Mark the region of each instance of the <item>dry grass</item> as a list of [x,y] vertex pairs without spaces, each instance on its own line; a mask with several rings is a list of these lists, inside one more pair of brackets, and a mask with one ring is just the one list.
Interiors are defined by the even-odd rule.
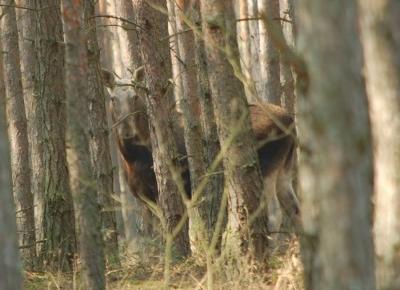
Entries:
[[[302,269],[299,254],[298,240],[292,239],[283,242],[279,250],[272,254],[262,271],[253,265],[243,264],[239,272],[237,272],[232,276],[228,275],[229,269],[227,266],[217,266],[214,274],[213,289],[241,289],[294,290],[303,290],[302,281]],[[164,270],[162,259],[160,256],[155,255],[151,257],[147,256],[145,260],[138,257],[126,255],[121,267],[108,270],[106,274],[107,282],[107,289],[118,290],[134,290],[138,289],[149,290],[154,289],[158,290],[165,287],[163,276]],[[189,259],[182,262],[175,263],[172,267],[169,289],[207,289],[206,268],[197,265],[193,259]],[[69,274],[52,273],[48,272],[44,273],[37,273],[25,272],[25,289],[29,290],[46,289],[80,289],[74,281],[77,281],[77,275]]]

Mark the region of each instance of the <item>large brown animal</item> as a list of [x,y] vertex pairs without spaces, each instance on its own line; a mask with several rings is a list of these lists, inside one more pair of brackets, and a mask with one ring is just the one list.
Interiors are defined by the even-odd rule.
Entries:
[[[290,133],[293,125],[293,118],[284,110],[277,106],[266,104],[258,104],[249,106],[251,117],[252,127],[258,143],[258,153],[262,175],[264,179],[264,186],[267,199],[269,222],[271,231],[278,230],[282,220],[282,207],[294,223],[298,224],[299,211],[298,202],[292,187],[292,174],[295,146],[294,139]],[[157,202],[158,193],[153,164],[149,131],[149,127],[143,95],[144,91],[133,86],[131,80],[117,80],[112,73],[103,70],[103,78],[111,98],[111,112],[114,125],[114,133],[117,144],[122,157],[127,182],[132,193],[140,199],[149,202]],[[175,137],[178,147],[178,152],[186,157],[182,129],[177,122],[175,130]],[[186,192],[190,198],[190,176],[186,169],[183,173]],[[137,69],[134,75],[134,83],[141,83],[144,78],[142,69]],[[187,168],[186,159],[183,160],[182,168]]]

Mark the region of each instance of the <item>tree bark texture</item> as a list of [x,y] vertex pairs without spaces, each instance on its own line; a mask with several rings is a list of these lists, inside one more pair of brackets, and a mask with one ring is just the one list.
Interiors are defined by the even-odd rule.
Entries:
[[251,62],[250,66],[252,79],[254,83],[256,88],[257,95],[258,97],[262,89],[262,80],[260,60],[260,41],[259,24],[259,20],[255,19],[259,16],[258,9],[258,0],[247,0],[248,4],[249,31],[250,35],[249,40],[251,43],[250,47],[251,51]]
[[33,114],[34,118],[31,122],[33,135],[31,140],[32,152],[32,176],[37,222],[37,239],[45,242],[39,244],[39,258],[42,265],[51,269],[66,270],[71,269],[71,261],[75,251],[75,234],[73,204],[69,183],[69,174],[67,169],[65,135],[66,116],[65,111],[64,66],[64,44],[59,1],[41,0],[35,0],[36,16],[35,49],[37,64],[35,71],[35,91],[32,100]]
[[[0,289],[4,289],[17,290],[22,289],[22,268],[20,262],[16,229],[15,211],[12,190],[12,181],[10,163],[10,145],[8,141],[6,120],[5,107],[5,97],[4,78],[3,67],[0,65],[0,161],[1,159],[0,166],[0,270]],[[0,64],[3,62],[3,53],[0,56]]]
[[[281,72],[282,94],[282,106],[289,112],[293,114],[295,113],[295,81],[292,70],[291,64],[287,57],[281,55],[280,62],[281,60],[280,74]],[[280,17],[288,21],[281,21],[282,32],[287,43],[289,47],[293,49],[294,45],[293,33],[295,22],[293,12],[294,14],[292,5],[291,0],[280,0]],[[286,53],[281,51],[280,53]]]
[[151,5],[146,1],[142,0],[137,2],[138,14],[138,24],[145,29],[140,31],[139,36],[141,47],[142,60],[144,64],[146,75],[146,86],[149,92],[146,97],[147,107],[147,111],[150,123],[150,132],[154,162],[154,168],[157,180],[159,195],[159,204],[162,209],[165,229],[168,236],[174,232],[175,237],[174,244],[177,250],[178,255],[185,256],[190,253],[187,223],[183,221],[181,229],[178,230],[177,227],[183,217],[185,219],[185,211],[182,198],[185,194],[182,182],[179,182],[180,172],[176,141],[174,139],[173,128],[173,102],[170,85],[168,80],[172,75],[171,64],[168,39],[165,38],[168,34],[167,23],[167,18],[165,14],[154,8],[157,7],[167,11],[167,7],[165,2],[161,0],[152,1]]
[[90,79],[93,75],[90,70],[87,36],[84,31],[85,24],[84,15],[84,4],[79,0],[63,0],[62,7],[66,46],[66,70],[65,79],[67,98],[68,136],[71,148],[70,155],[71,186],[73,193],[79,241],[79,252],[82,263],[82,272],[84,289],[105,289],[103,242],[101,232],[100,208],[97,199],[95,170],[90,155],[90,116],[89,108],[91,104],[90,99],[98,96],[92,96],[98,92],[93,89]]
[[[35,12],[32,10],[26,9],[17,9],[17,25],[19,25],[20,55],[22,78],[22,82],[24,94],[24,99],[28,130],[28,136],[33,136],[34,133],[31,128],[32,126],[30,120],[33,120],[33,105],[32,100],[34,93],[35,70],[37,63],[35,52]],[[29,8],[34,9],[35,5],[35,0],[27,0],[23,2],[23,6]]]
[[[100,51],[100,59],[101,67],[114,72],[121,76],[120,56],[118,59],[113,59],[122,54],[120,50],[118,34],[115,33],[116,31],[115,27],[111,27],[111,19],[104,17],[99,17],[96,22],[97,34]],[[120,183],[120,176],[123,176],[122,171],[119,166],[118,154],[116,145],[113,138],[113,134],[111,134],[112,121],[108,104],[106,107],[109,142],[110,145],[111,159],[113,171],[113,190],[114,194],[125,194]],[[95,6],[97,15],[114,15],[118,16],[116,12],[115,1],[113,0],[99,0],[97,6]],[[121,210],[115,210],[117,230],[120,238],[125,238],[125,231],[124,233],[125,226],[122,212],[127,205],[121,203]],[[110,101],[107,94],[105,94],[106,100],[108,103]]]
[[231,1],[217,0],[202,1],[201,11],[203,20],[203,27],[205,36],[209,79],[212,92],[212,101],[218,129],[219,140],[224,154],[223,162],[225,169],[225,181],[228,198],[228,225],[226,246],[235,255],[242,255],[249,252],[257,257],[262,256],[266,246],[267,223],[264,213],[256,217],[252,217],[261,202],[262,184],[258,160],[255,145],[255,139],[250,126],[249,113],[242,83],[234,76],[240,69],[239,54],[236,39],[236,29],[233,6]]
[[255,93],[255,85],[254,80],[252,76],[252,60],[251,47],[252,43],[251,40],[250,27],[249,14],[248,0],[239,0],[239,17],[240,21],[238,27],[238,42],[239,48],[241,55],[241,65],[243,74],[245,78],[245,88],[246,96],[248,101],[254,101]]
[[308,94],[299,98],[299,134],[302,148],[299,175],[303,204],[302,213],[305,243],[304,252],[306,289],[322,289],[331,290],[356,289],[371,290],[375,288],[373,244],[371,234],[371,197],[372,193],[371,182],[372,175],[371,154],[367,100],[361,75],[360,43],[358,41],[356,21],[357,17],[356,1],[343,0],[323,2],[316,0],[301,1],[299,8],[300,31],[299,46],[307,64],[311,81]]
[[[36,257],[35,230],[33,199],[31,188],[31,173],[29,161],[29,147],[27,131],[27,122],[25,112],[20,64],[18,33],[15,8],[11,7],[5,7],[1,10],[4,14],[1,20],[1,25],[2,47],[6,57],[3,57],[3,66],[6,96],[6,108],[8,124],[8,134],[10,138],[11,163],[14,198],[17,212],[17,224],[19,235],[19,245],[24,248],[21,251],[21,257],[26,268],[32,270],[34,267]],[[15,1],[6,1],[8,5],[15,6]]]
[[118,263],[119,259],[116,217],[116,205],[112,196],[113,192],[113,174],[108,135],[108,130],[106,106],[106,102],[103,85],[99,74],[101,70],[100,65],[100,52],[97,39],[96,24],[94,17],[95,13],[95,0],[85,0],[83,5],[85,21],[87,43],[88,73],[87,77],[88,81],[89,115],[90,141],[90,149],[91,157],[96,179],[97,191],[102,209],[101,213],[102,217],[103,235],[105,243],[106,256],[109,262]]
[[182,100],[183,90],[183,80],[181,76],[183,68],[178,40],[177,16],[176,13],[177,8],[174,0],[167,0],[168,16],[168,29],[170,40],[170,51],[172,67],[172,72],[174,87],[174,93],[175,101],[177,104],[177,110],[181,112],[180,103],[181,98]]
[[[111,71],[113,67],[113,53],[112,44],[113,44],[111,27],[107,26],[109,23],[109,19],[101,17],[97,18],[97,30],[99,42],[99,45],[101,49],[101,62],[102,68],[104,68]],[[100,0],[97,7],[98,14],[102,15],[106,15],[111,14],[110,7],[111,5],[110,0]]]
[[175,4],[177,13],[178,42],[183,71],[181,76],[183,85],[183,94],[180,100],[180,107],[182,111],[184,130],[184,136],[188,159],[191,182],[192,195],[191,204],[188,210],[190,221],[189,231],[192,253],[201,256],[206,256],[206,251],[211,240],[213,229],[208,223],[210,214],[209,209],[202,205],[204,198],[209,200],[209,196],[214,192],[206,192],[211,187],[204,187],[200,189],[201,179],[205,178],[207,166],[205,153],[202,140],[203,136],[199,116],[199,104],[197,96],[197,67],[195,61],[195,45],[194,34],[187,23],[191,24],[193,9],[186,7],[188,1],[180,1]]
[[[215,245],[209,245],[219,250],[221,233],[225,229],[226,221],[226,213],[221,204],[224,186],[223,169],[221,162],[213,164],[216,159],[220,149],[216,123],[211,98],[212,98],[207,68],[207,61],[202,24],[202,20],[200,8],[200,3],[197,2],[193,7],[193,13],[191,19],[196,31],[195,35],[195,59],[197,70],[197,96],[199,100],[200,108],[200,119],[204,141],[204,151],[208,176],[207,175],[208,182],[204,190],[203,201],[199,206],[202,213],[207,213],[206,217],[202,217],[206,222],[207,231],[218,236]],[[221,232],[215,232],[220,210],[224,211],[221,227]]]
[[[139,47],[139,42],[137,30],[141,28],[132,25],[132,24],[128,23],[123,23],[124,30],[121,34],[120,37],[124,38],[127,47],[128,53],[127,53],[129,69],[130,68],[132,72],[142,64],[141,59]],[[136,7],[133,5],[132,0],[123,0],[121,10],[121,16],[126,19],[132,23],[136,23]]]
[[375,241],[377,260],[377,276],[379,289],[400,289],[400,222],[398,218],[400,213],[400,140],[398,136],[400,129],[400,58],[399,54],[400,46],[400,39],[398,32],[400,25],[400,5],[399,1],[383,0],[377,1],[360,0],[362,42],[364,49],[366,79],[369,101],[374,145],[375,191]]
[[[260,41],[260,58],[261,72],[264,82],[263,90],[261,92],[261,97],[270,103],[280,105],[281,103],[280,65],[280,58],[279,51],[270,33],[275,33],[275,31],[281,29],[279,17],[280,17],[280,9],[279,0],[259,0],[258,7],[259,14],[267,18],[274,25],[270,27],[263,21],[259,21]],[[271,32],[271,29],[276,30]]]

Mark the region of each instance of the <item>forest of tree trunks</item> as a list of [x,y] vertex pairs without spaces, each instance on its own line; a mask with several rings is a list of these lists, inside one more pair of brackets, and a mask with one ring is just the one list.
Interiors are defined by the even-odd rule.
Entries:
[[0,290],[39,289],[159,289],[400,290],[400,2],[395,0],[41,0],[0,0]]

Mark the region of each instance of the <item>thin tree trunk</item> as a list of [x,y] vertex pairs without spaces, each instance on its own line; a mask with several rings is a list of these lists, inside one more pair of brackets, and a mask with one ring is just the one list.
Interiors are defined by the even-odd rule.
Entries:
[[91,75],[87,45],[87,36],[84,31],[85,24],[84,15],[84,4],[79,0],[63,0],[62,5],[66,47],[66,71],[65,78],[67,97],[68,133],[71,148],[70,155],[71,186],[73,191],[79,237],[79,252],[82,263],[82,272],[84,289],[100,290],[105,288],[103,243],[101,233],[101,222],[98,217],[100,213],[96,189],[94,183],[96,179],[93,173],[93,168],[90,156],[90,138],[89,134],[90,122],[89,112],[90,98],[97,97],[96,92],[90,84]]
[[[219,139],[224,155],[225,178],[229,203],[227,236],[226,245],[233,255],[240,256],[249,252],[256,257],[262,257],[267,243],[267,224],[264,214],[253,216],[261,203],[262,184],[255,144],[255,139],[250,126],[249,113],[242,83],[234,75],[240,70],[239,55],[236,39],[236,28],[233,7],[231,1],[215,0],[202,1],[201,11],[203,19],[203,26],[205,36],[209,78],[213,96],[212,101],[217,123]],[[224,49],[223,53],[220,48]]]
[[32,105],[34,109],[32,124],[32,159],[33,185],[38,222],[37,233],[37,239],[42,240],[39,249],[39,258],[42,265],[53,270],[71,270],[71,264],[75,251],[75,235],[74,216],[72,198],[69,183],[69,174],[67,168],[65,138],[65,126],[66,122],[65,105],[64,74],[64,47],[60,8],[60,2],[52,0],[35,0],[36,16],[35,50],[37,62],[35,73],[35,90]]
[[[193,12],[191,20],[194,25],[193,29],[197,31],[194,35],[195,37],[195,58],[197,70],[197,95],[199,99],[200,107],[200,119],[204,140],[204,146],[207,172],[209,173],[208,182],[204,189],[203,202],[198,206],[202,209],[199,211],[208,215],[202,217],[206,222],[207,231],[216,236],[214,245],[210,244],[210,250],[213,251],[220,248],[220,238],[225,227],[226,223],[226,214],[222,204],[221,204],[224,186],[223,168],[221,163],[214,165],[215,169],[210,173],[211,167],[216,159],[220,149],[215,118],[211,98],[212,98],[207,69],[207,60],[205,48],[204,37],[202,29],[202,20],[200,8],[200,4],[196,3],[193,8]],[[216,228],[219,211],[224,210],[220,232],[216,232]]]
[[245,77],[246,84],[245,88],[246,96],[248,101],[254,101],[254,92],[255,88],[249,90],[247,87],[254,86],[252,75],[252,67],[251,42],[250,25],[249,14],[248,0],[239,0],[239,18],[240,20],[238,28],[238,43],[241,54],[241,65],[243,74]]
[[248,7],[249,27],[250,37],[249,41],[251,42],[251,47],[250,45],[251,51],[251,76],[256,88],[256,95],[259,96],[262,89],[262,79],[260,61],[260,43],[259,22],[256,18],[259,16],[258,9],[258,0],[248,0]]
[[400,21],[400,3],[395,0],[359,0],[361,15],[361,29],[365,60],[367,87],[369,97],[370,113],[374,138],[375,176],[375,237],[377,260],[377,274],[379,289],[395,290],[400,288],[400,257],[399,253],[400,237],[400,223],[399,219],[400,207],[400,140],[398,136],[400,129],[400,58],[399,54],[400,46],[400,39],[398,32]]
[[[36,31],[35,24],[35,13],[33,9],[35,8],[35,0],[25,0],[23,6],[32,9],[17,9],[17,25],[19,25],[20,59],[24,97],[25,111],[27,122],[29,149],[30,153],[29,158],[31,174],[31,192],[33,200],[35,200],[35,184],[41,182],[34,180],[34,173],[32,170],[33,166],[32,161],[35,150],[32,144],[35,140],[34,135],[35,131],[34,130],[33,120],[35,119],[35,110],[33,106],[34,102],[35,74],[35,70],[37,66],[37,62],[35,50],[35,35]],[[38,236],[35,231],[38,227],[36,209],[36,201],[33,205],[34,219],[34,223],[35,239],[37,240]],[[16,3],[20,5],[21,0]],[[35,253],[37,247],[35,243]]]
[[172,73],[174,84],[174,92],[175,102],[177,102],[177,109],[181,111],[180,104],[183,94],[183,85],[182,72],[183,70],[181,57],[180,50],[178,43],[178,35],[176,11],[176,5],[174,0],[167,0],[168,16],[168,28],[170,40],[170,50],[172,66]]
[[[100,51],[100,59],[101,67],[114,72],[114,51],[113,46],[117,47],[115,43],[113,28],[108,26],[109,19],[100,17],[96,21],[97,25],[97,29]],[[113,171],[113,193],[117,195],[124,192],[120,183],[120,176],[124,175],[119,172],[123,170],[119,166],[117,148],[111,132],[112,122],[109,110],[109,106],[106,106],[109,142],[110,145],[111,159]],[[117,229],[119,238],[125,238],[125,226],[122,211],[126,204],[121,204],[121,210],[116,210],[116,217]],[[99,6],[95,6],[97,14],[102,15],[114,14],[110,11],[112,5],[114,5],[114,1],[101,0],[97,2]],[[107,104],[110,101],[107,94],[105,94]]]
[[303,204],[302,212],[304,227],[304,236],[306,243],[303,249],[306,258],[305,269],[306,289],[322,289],[331,290],[356,289],[375,290],[374,260],[371,230],[371,197],[372,193],[371,182],[372,173],[371,166],[371,152],[367,100],[361,74],[361,55],[356,23],[357,16],[356,1],[345,0],[322,2],[318,0],[303,0],[299,8],[300,32],[301,43],[308,43],[302,50],[310,75],[310,86],[308,94],[299,98],[299,133],[302,151],[299,173]]
[[[101,62],[102,68],[104,68],[111,71],[113,67],[113,51],[112,44],[113,44],[111,27],[107,26],[109,19],[100,17],[97,20],[97,30],[99,41],[99,45],[101,49]],[[97,8],[99,15],[106,15],[110,14],[110,7],[109,0],[99,0]]]
[[91,135],[90,142],[91,159],[95,172],[97,191],[102,209],[103,236],[105,243],[106,256],[109,262],[119,264],[119,259],[116,218],[116,205],[112,196],[113,192],[113,176],[108,135],[107,113],[106,113],[104,88],[99,73],[101,71],[100,64],[100,52],[97,40],[96,23],[93,17],[95,13],[94,0],[84,0],[84,10],[88,54],[88,80],[89,112],[89,123]]
[[[142,63],[140,55],[138,33],[137,35],[136,29],[140,29],[128,23],[127,25],[126,23],[122,26],[126,29],[121,33],[120,38],[122,38],[126,44],[127,48],[127,55],[129,67],[132,71],[139,67]],[[132,0],[123,0],[122,3],[121,16],[126,19],[133,23],[137,22],[136,21],[135,13],[136,11],[133,5]]]
[[[17,224],[19,235],[19,245],[23,248],[21,252],[21,257],[26,268],[30,270],[34,270],[36,256],[35,233],[33,198],[30,179],[31,175],[29,160],[29,146],[27,132],[27,122],[25,112],[21,75],[17,24],[15,8],[11,7],[6,7],[2,9],[3,15],[1,23],[2,47],[6,57],[3,57],[3,71],[6,72],[4,76],[6,95],[6,103],[8,126],[8,133],[11,141],[10,143],[13,190],[17,213]],[[15,1],[11,0],[6,2],[8,5],[15,6]]]
[[[37,63],[35,52],[35,14],[33,10],[27,9],[17,9],[17,25],[19,25],[20,55],[22,78],[22,82],[24,94],[24,99],[28,130],[28,136],[34,136],[31,127],[33,126],[28,122],[34,118],[33,114],[34,112],[32,101],[34,92],[35,70]],[[23,6],[29,8],[34,9],[35,5],[35,0],[23,0]],[[16,5],[20,5],[21,0]]]
[[[282,86],[282,104],[285,109],[289,112],[293,114],[295,113],[295,86],[294,79],[291,67],[291,63],[288,61],[288,57],[283,56],[282,55],[280,59],[281,63],[281,69],[280,67]],[[287,43],[289,47],[293,48],[294,44],[293,36],[294,24],[293,11],[291,11],[290,0],[280,0],[280,17],[288,21],[281,22],[282,28],[282,32]],[[286,53],[281,51],[280,53]]]
[[[1,159],[0,166],[0,270],[0,289],[18,290],[22,288],[22,279],[20,259],[19,255],[16,228],[15,211],[12,192],[12,185],[11,176],[9,143],[8,141],[5,108],[4,104],[5,100],[5,95],[3,67],[0,65],[0,161]],[[0,56],[0,64],[3,62],[3,53]],[[0,49],[2,50],[1,44]]]
[[167,19],[165,14],[159,11],[155,7],[166,10],[166,3],[161,0],[154,1],[150,6],[145,0],[141,0],[137,2],[138,16],[138,24],[146,30],[140,30],[139,36],[141,47],[141,52],[146,74],[146,83],[149,93],[146,97],[147,108],[150,124],[150,131],[154,161],[154,168],[156,175],[159,193],[159,204],[163,212],[163,221],[167,235],[167,243],[171,238],[171,234],[175,235],[175,244],[179,256],[186,256],[190,253],[187,226],[185,219],[185,211],[182,198],[185,194],[183,187],[183,182],[179,181],[180,173],[178,154],[172,127],[174,122],[173,103],[169,79],[172,75],[168,38]]
[[186,1],[181,1],[176,5],[178,42],[183,71],[182,72],[183,94],[180,103],[183,115],[184,133],[185,144],[187,152],[191,182],[192,196],[192,204],[188,210],[190,221],[189,232],[192,252],[197,256],[205,256],[208,245],[211,239],[213,229],[209,227],[208,222],[210,211],[203,206],[196,206],[205,197],[213,194],[213,192],[208,192],[199,187],[201,179],[205,177],[207,165],[202,140],[202,134],[199,116],[199,108],[197,96],[197,68],[195,62],[195,51],[194,34],[186,23],[192,18],[189,9],[185,10]]
[[280,9],[279,0],[258,0],[258,10],[260,15],[263,15],[269,19],[274,24],[273,27],[268,27],[264,21],[259,21],[260,41],[260,56],[261,74],[263,78],[264,85],[261,94],[262,98],[270,103],[280,105],[281,101],[280,67],[280,60],[279,51],[272,39],[270,29],[275,29],[273,30],[281,29],[279,17],[280,17]]

